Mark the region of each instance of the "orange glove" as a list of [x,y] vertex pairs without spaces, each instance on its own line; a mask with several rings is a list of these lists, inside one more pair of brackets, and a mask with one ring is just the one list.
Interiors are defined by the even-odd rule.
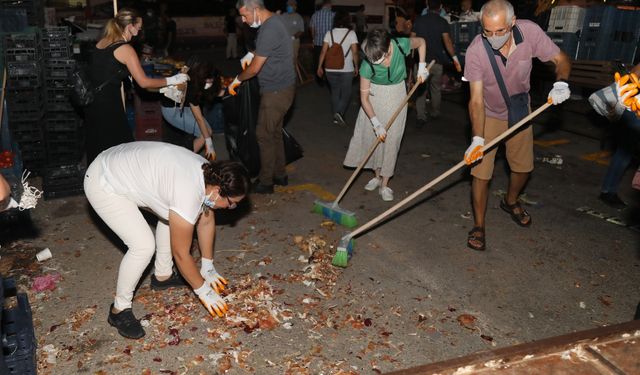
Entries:
[[213,290],[209,284],[205,281],[201,287],[197,289],[194,289],[194,291],[198,296],[200,300],[209,313],[214,317],[223,317],[228,310],[228,306],[226,302],[218,293]]
[[240,79],[239,81],[237,76],[236,76],[233,81],[228,87],[228,90],[231,95],[236,96],[237,94],[237,92],[235,90],[236,88],[240,86],[241,82]]
[[482,147],[483,149],[485,142],[483,137],[478,136],[474,136],[470,145],[466,151],[465,150],[464,158],[466,165],[470,165],[483,158],[483,154]]

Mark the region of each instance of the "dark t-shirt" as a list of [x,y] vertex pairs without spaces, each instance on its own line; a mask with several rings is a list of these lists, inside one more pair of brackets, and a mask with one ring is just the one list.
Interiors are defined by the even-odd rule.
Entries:
[[267,58],[258,75],[258,79],[260,86],[261,92],[271,92],[280,90],[295,85],[295,73],[293,63],[293,47],[289,33],[283,21],[279,15],[272,15],[259,27],[256,43],[255,55]]
[[417,37],[421,37],[425,39],[427,48],[426,61],[428,62],[435,59],[436,63],[443,64],[447,63],[449,61],[448,54],[446,53],[442,37],[443,32],[451,35],[449,23],[437,13],[429,12],[428,13],[417,18],[414,24],[412,32],[415,32]]

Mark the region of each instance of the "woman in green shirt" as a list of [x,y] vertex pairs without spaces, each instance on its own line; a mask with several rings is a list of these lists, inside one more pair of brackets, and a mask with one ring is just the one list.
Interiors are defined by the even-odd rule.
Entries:
[[377,137],[382,141],[366,164],[364,168],[373,170],[376,176],[365,185],[366,190],[372,191],[378,188],[382,199],[386,201],[393,201],[393,192],[388,186],[389,179],[393,176],[399,150],[405,127],[407,106],[405,105],[387,132],[385,126],[406,95],[405,79],[407,75],[404,57],[414,49],[418,48],[419,60],[418,79],[424,82],[428,75],[425,62],[426,44],[423,38],[416,37],[406,38],[393,38],[385,29],[376,29],[369,32],[363,44],[365,58],[360,67],[360,91],[361,105],[354,131],[344,162],[344,166],[355,167],[360,164]]

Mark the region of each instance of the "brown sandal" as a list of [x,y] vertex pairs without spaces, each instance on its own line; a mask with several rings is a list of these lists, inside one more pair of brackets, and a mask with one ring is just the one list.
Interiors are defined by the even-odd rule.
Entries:
[[530,214],[521,206],[519,202],[516,201],[516,203],[512,205],[506,203],[506,199],[502,199],[500,203],[500,208],[506,212],[509,213],[514,222],[520,226],[527,227],[531,225],[532,220]]
[[485,232],[484,228],[480,227],[473,227],[468,234],[467,246],[472,249],[478,251],[484,251],[486,243],[485,240]]

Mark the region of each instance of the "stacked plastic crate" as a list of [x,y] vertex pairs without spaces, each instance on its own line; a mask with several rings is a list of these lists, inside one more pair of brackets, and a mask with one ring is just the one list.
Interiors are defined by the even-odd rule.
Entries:
[[547,35],[551,38],[553,42],[559,46],[561,50],[568,54],[572,59],[576,58],[578,47],[578,43],[580,32],[583,26],[586,9],[578,6],[559,6],[552,9],[547,30]]
[[35,375],[37,370],[36,363],[36,354],[37,344],[34,331],[31,308],[26,294],[17,292],[15,278],[4,278],[0,277],[0,315],[1,319],[0,332],[2,339],[0,345],[0,373],[11,375]]
[[461,63],[464,63],[464,58],[466,54],[466,50],[475,37],[476,35],[480,34],[482,30],[480,22],[456,22],[451,24],[451,29],[453,33],[453,38],[456,52],[462,60]]
[[39,30],[34,28],[25,32],[19,33],[6,34],[3,39],[5,59],[7,71],[6,96],[8,117],[14,140],[18,143],[25,168],[37,174],[42,172],[46,158],[42,125],[44,113],[43,73],[43,59]]
[[66,26],[60,27],[48,27],[42,30],[42,43],[44,59],[45,77],[45,105],[46,113],[44,124],[47,164],[43,176],[43,189],[45,193],[45,199],[82,193],[83,172],[79,166],[84,150],[84,135],[81,120],[69,100],[70,88],[69,78],[75,67],[76,62],[72,57],[72,40],[70,29]]
[[618,9],[612,6],[599,6],[586,9],[582,31],[580,37],[577,58],[584,60],[619,60],[625,63],[633,63],[636,55],[640,36],[640,11]]

